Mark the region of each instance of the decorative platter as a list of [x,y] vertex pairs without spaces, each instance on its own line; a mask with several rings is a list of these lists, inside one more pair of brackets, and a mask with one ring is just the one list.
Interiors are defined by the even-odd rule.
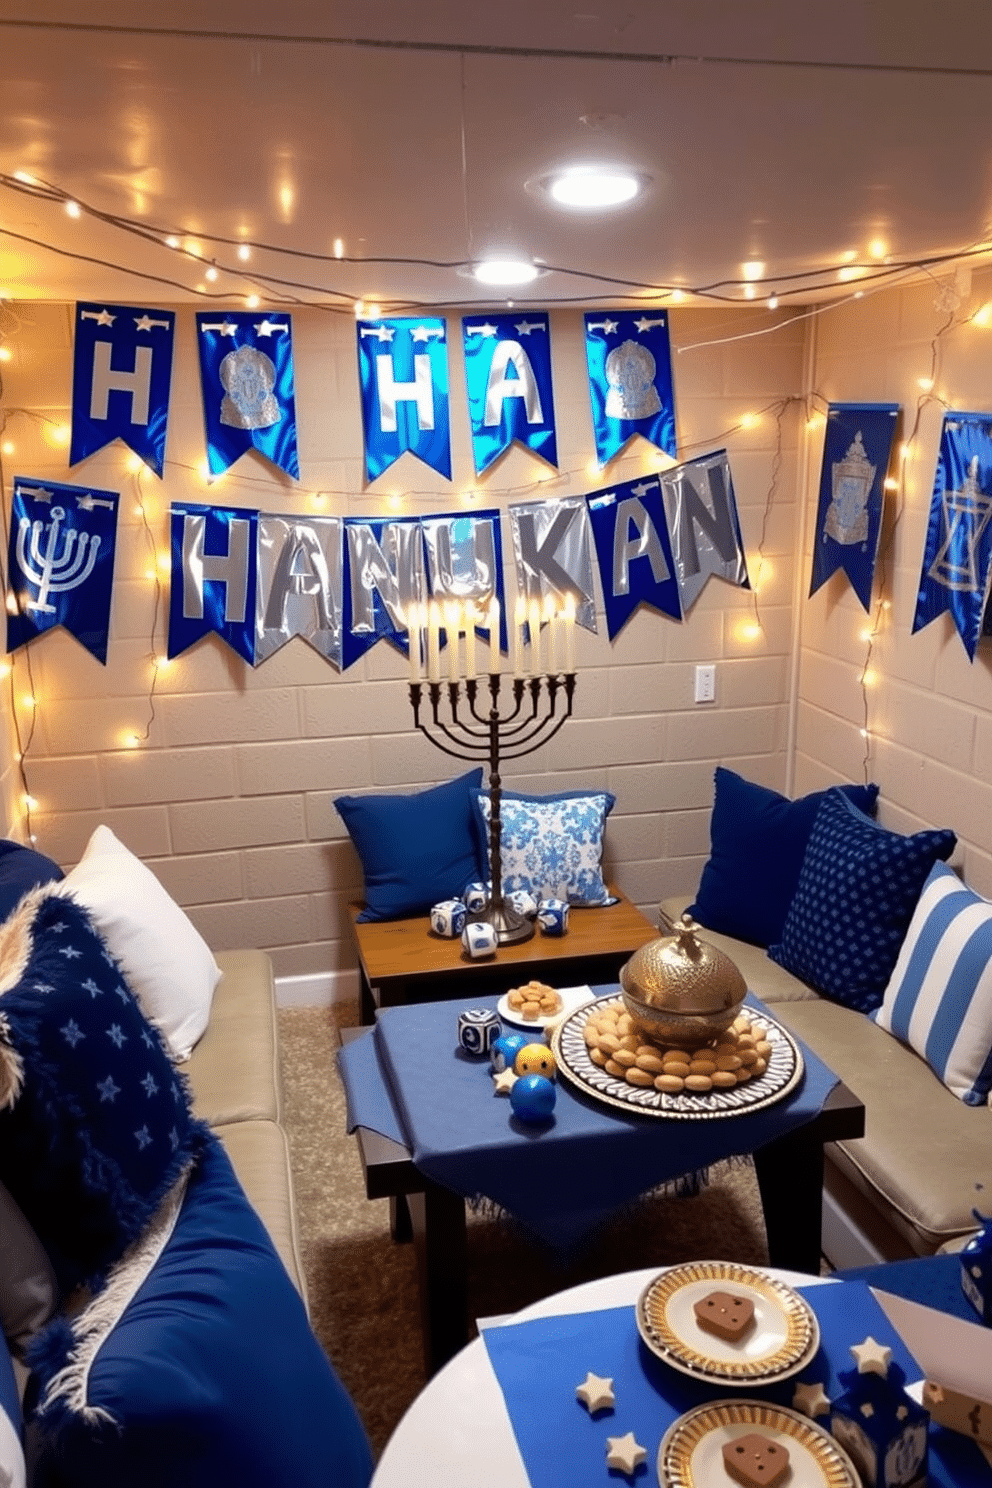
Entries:
[[[640,1295],[635,1310],[637,1328],[646,1346],[665,1363],[695,1379],[732,1386],[764,1386],[789,1377],[804,1368],[817,1352],[821,1336],[816,1316],[804,1297],[785,1283],[759,1269],[721,1261],[700,1261],[670,1268],[652,1280]],[[752,1326],[736,1342],[720,1337],[699,1325],[693,1307],[716,1289],[749,1299],[754,1309]]]
[[788,1488],[861,1488],[861,1480],[852,1462],[833,1437],[807,1417],[786,1408],[755,1400],[716,1401],[689,1411],[674,1422],[660,1443],[657,1466],[658,1479],[663,1488],[713,1488],[713,1484],[731,1483],[723,1462],[723,1446],[741,1436],[759,1434],[785,1447],[789,1454]]
[[626,1110],[672,1119],[696,1120],[725,1118],[752,1113],[782,1099],[794,1089],[802,1077],[804,1067],[801,1051],[790,1033],[766,1012],[754,1013],[754,1021],[772,1047],[764,1073],[730,1089],[713,1090],[707,1093],[683,1092],[675,1094],[653,1088],[636,1085],[610,1073],[592,1061],[584,1036],[585,1023],[596,1010],[619,1000],[615,994],[587,1001],[552,1029],[551,1044],[560,1073],[593,1098]]
[[530,1019],[524,1019],[518,1010],[511,1007],[508,1002],[508,994],[504,994],[497,1004],[497,1013],[502,1021],[524,1030],[532,1029],[539,1030],[545,1029],[594,998],[590,986],[579,986],[571,988],[557,989],[563,1005],[557,1012]]

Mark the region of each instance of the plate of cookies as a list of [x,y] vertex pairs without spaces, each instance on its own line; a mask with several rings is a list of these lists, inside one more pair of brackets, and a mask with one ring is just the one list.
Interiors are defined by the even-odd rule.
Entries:
[[844,1488],[860,1488],[861,1481],[850,1458],[833,1437],[805,1415],[759,1400],[724,1400],[694,1408],[677,1419],[661,1439],[656,1472],[663,1488],[730,1488]]
[[522,1028],[547,1028],[564,1014],[573,1011],[593,998],[593,994],[589,985],[557,990],[538,980],[532,980],[526,984],[511,989],[501,997],[497,1005],[497,1014],[506,1022]]
[[722,1261],[699,1261],[669,1268],[651,1281],[639,1297],[635,1310],[638,1330],[646,1346],[664,1362],[696,1379],[741,1386],[764,1386],[792,1376],[810,1362],[819,1347],[820,1335],[816,1316],[806,1299],[791,1287],[762,1270]]
[[803,1077],[802,1053],[789,1032],[766,1012],[757,1013],[745,1008],[720,1038],[692,1051],[663,1047],[637,1035],[620,996],[612,995],[588,1001],[560,1021],[550,1035],[560,1072],[594,1098],[630,1111],[676,1119],[715,1119],[750,1113],[784,1098]]

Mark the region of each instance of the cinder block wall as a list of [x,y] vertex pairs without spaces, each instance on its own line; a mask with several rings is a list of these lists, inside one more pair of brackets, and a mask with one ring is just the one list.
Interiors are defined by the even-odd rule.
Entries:
[[[797,790],[814,788],[839,772],[851,779],[874,779],[881,785],[879,819],[900,831],[914,831],[925,825],[954,828],[960,841],[954,861],[977,891],[992,898],[992,640],[981,640],[972,664],[948,614],[912,634],[944,410],[991,411],[992,326],[974,323],[973,315],[992,299],[992,272],[950,274],[909,287],[866,296],[817,318],[815,387],[824,397],[837,401],[894,401],[903,405],[900,438],[908,443],[899,491],[887,493],[878,582],[868,615],[842,575],[836,575],[800,610],[802,635],[795,781]],[[811,481],[801,567],[808,587],[816,490]],[[811,475],[819,472],[819,447]]]
[[[166,650],[168,503],[190,499],[288,513],[436,513],[585,493],[610,483],[595,467],[579,311],[552,315],[561,474],[514,449],[481,481],[474,480],[455,316],[450,317],[454,481],[444,482],[410,457],[364,490],[354,324],[346,318],[294,311],[302,480],[298,486],[252,455],[209,488],[201,475],[204,441],[191,306],[180,307],[166,480],[131,473],[128,452],[117,445],[69,470],[64,433],[70,415],[72,306],[26,305],[5,372],[5,498],[15,473],[122,491],[110,653],[106,668],[60,631],[14,654],[15,696],[36,695],[36,722],[26,765],[38,846],[68,867],[79,857],[94,826],[104,821],[150,865],[216,949],[257,945],[271,951],[280,976],[329,978],[354,966],[344,906],[361,892],[361,870],[331,801],[340,792],[412,790],[448,777],[457,767],[412,730],[403,658],[385,642],[341,675],[298,638],[254,670],[212,636],[155,674],[152,659]],[[659,897],[694,884],[706,855],[714,765],[721,761],[773,786],[786,785],[795,579],[805,328],[787,313],[728,308],[671,312],[679,437],[685,457],[728,448],[755,595],[711,579],[684,624],[642,609],[611,645],[600,612],[597,636],[579,631],[576,715],[552,744],[506,774],[512,785],[537,790],[604,785],[618,796],[607,834],[608,872],[652,916]],[[608,468],[610,479],[627,480],[666,462],[641,441]],[[716,703],[693,705],[694,667],[716,663]],[[836,767],[825,757],[816,772],[829,777]],[[742,332],[774,330],[742,341]]]

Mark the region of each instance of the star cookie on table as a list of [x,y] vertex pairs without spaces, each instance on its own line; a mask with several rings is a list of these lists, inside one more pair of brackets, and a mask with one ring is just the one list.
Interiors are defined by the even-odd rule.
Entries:
[[606,1460],[608,1467],[622,1471],[628,1476],[632,1476],[638,1466],[645,1462],[647,1455],[646,1449],[637,1442],[632,1431],[628,1431],[623,1437],[607,1437],[608,1450]]
[[612,1378],[600,1377],[590,1370],[583,1383],[576,1387],[576,1395],[586,1406],[591,1415],[598,1411],[614,1407],[615,1397]]
[[510,1067],[492,1075],[494,1086],[494,1094],[509,1096],[510,1092],[518,1077]]
[[881,1345],[870,1335],[859,1345],[852,1345],[850,1349],[856,1360],[858,1373],[862,1374],[869,1373],[877,1374],[884,1378],[887,1376],[892,1356],[891,1348]]
[[793,1407],[815,1419],[818,1415],[830,1413],[830,1401],[824,1389],[823,1385],[817,1382],[809,1384],[797,1384],[794,1391],[792,1402]]

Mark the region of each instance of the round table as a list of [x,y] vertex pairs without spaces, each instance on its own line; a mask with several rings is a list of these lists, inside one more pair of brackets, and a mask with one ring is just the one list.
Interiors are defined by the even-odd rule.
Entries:
[[[482,1339],[477,1337],[449,1361],[432,1379],[412,1403],[387,1444],[373,1478],[372,1488],[484,1488],[531,1488],[498,1383]],[[515,1322],[569,1313],[594,1311],[634,1304],[644,1287],[660,1272],[658,1267],[611,1275],[552,1295],[504,1319]],[[768,1272],[791,1285],[805,1287],[830,1280],[779,1268],[765,1267]]]

